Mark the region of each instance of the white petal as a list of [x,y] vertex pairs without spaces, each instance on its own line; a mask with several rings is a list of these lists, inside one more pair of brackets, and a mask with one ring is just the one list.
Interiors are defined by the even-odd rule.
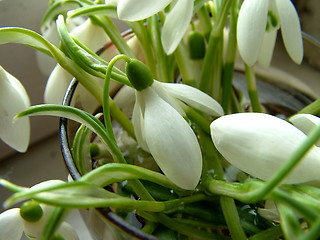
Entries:
[[145,124],[145,135],[147,144],[152,155],[160,168],[169,179],[179,187],[190,190],[194,189],[197,185],[201,176],[202,166],[202,157],[198,141],[192,129],[180,114],[170,105],[155,94],[151,88],[146,88],[142,93],[145,103],[145,112],[144,116]]
[[284,41],[285,47],[288,53],[292,60],[298,64],[300,64],[303,58],[303,47],[301,31],[300,23],[298,15],[294,6],[290,0],[276,0],[279,15],[282,35]]
[[223,109],[219,103],[208,95],[198,89],[192,87],[184,84],[166,83],[160,83],[164,86],[163,87],[167,89],[170,94],[176,98],[201,111],[210,115],[217,116],[222,116],[224,113]]
[[77,240],[79,239],[77,235],[77,234],[73,228],[70,224],[66,222],[62,222],[62,223],[58,229],[58,233],[65,239],[70,240]]
[[[298,114],[296,115],[295,115],[289,119],[292,124],[293,124],[307,135],[310,133],[313,128],[320,124],[320,118],[310,114]],[[319,140],[316,145],[319,146],[320,146],[320,140]]]
[[78,38],[81,42],[94,52],[95,52],[105,45],[110,40],[108,36],[102,28],[97,25],[93,24],[89,17],[89,19],[87,20],[83,23],[75,28],[71,31],[71,34]]
[[182,116],[186,116],[185,112],[184,111],[175,99],[169,95],[167,89],[165,89],[163,84],[162,83],[155,80],[154,79],[153,85],[152,83],[151,87],[158,95],[161,98],[169,104]]
[[23,227],[22,220],[20,217],[20,209],[18,208],[14,208],[6,211],[0,214],[0,239],[20,240],[21,237],[23,233]]
[[245,0],[242,5],[239,14],[237,26],[237,37],[239,52],[243,60],[251,67],[257,60],[262,46],[263,38],[266,28],[268,8],[268,1],[264,0]]
[[271,31],[265,32],[261,49],[258,60],[259,64],[264,68],[268,68],[270,65],[273,54],[275,43],[276,41],[277,31],[278,30],[274,29],[269,30]]
[[[132,109],[134,108],[135,102],[135,89],[132,88],[125,85],[123,86],[122,86],[113,99],[114,102],[120,109],[125,115],[129,117],[132,116]],[[115,82],[111,81],[110,84],[115,83]]]
[[189,25],[192,18],[193,12],[193,0],[178,0],[176,4],[166,17],[162,31],[161,38],[162,43],[164,50],[168,55],[173,53],[177,47],[184,35]]
[[57,104],[61,104],[66,91],[71,80],[73,78],[72,75],[65,70],[59,65],[57,64],[56,66],[50,75],[47,82],[44,94],[44,102],[47,103]]
[[138,99],[141,98],[140,93],[137,92],[136,95],[136,102],[133,109],[132,120],[133,125],[137,141],[141,148],[148,152],[149,152],[149,150],[145,139],[144,124],[144,119],[140,105],[141,105],[141,100]]
[[[219,152],[233,165],[243,171],[253,176],[264,180],[268,180],[292,154],[306,138],[306,135],[301,131],[286,121],[267,114],[255,113],[242,113],[224,116],[212,122],[211,126],[211,135],[214,143]],[[320,151],[318,147],[313,147],[293,172],[292,171],[284,181],[286,183],[299,183],[311,181],[319,178],[320,158]]]
[[160,0],[162,1],[156,0],[119,0],[118,6],[117,7],[117,11],[119,18],[119,19],[131,21],[136,21],[144,19],[149,17],[157,13],[166,7],[172,0]]
[[25,152],[29,144],[30,136],[30,123],[29,118],[21,119],[13,123],[13,119],[15,115],[27,109],[30,105],[30,101],[27,93],[22,84],[13,76],[7,72],[0,66],[0,138],[7,144],[11,147],[20,152]]

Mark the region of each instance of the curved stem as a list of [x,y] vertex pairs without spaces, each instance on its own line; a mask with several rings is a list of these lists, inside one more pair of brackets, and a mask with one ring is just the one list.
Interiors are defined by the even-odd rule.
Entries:
[[115,64],[118,60],[123,59],[127,61],[131,60],[130,59],[128,56],[124,55],[118,55],[111,60],[107,68],[105,78],[103,90],[103,104],[102,104],[104,116],[104,121],[106,126],[106,130],[114,142],[115,144],[116,142],[113,131],[111,119],[110,114],[110,104],[109,99],[110,101],[109,91],[109,87],[111,75],[112,70]]
[[262,112],[261,106],[259,100],[256,82],[256,76],[255,78],[254,68],[249,66],[246,63],[245,65],[245,72],[247,83],[248,92],[253,112]]

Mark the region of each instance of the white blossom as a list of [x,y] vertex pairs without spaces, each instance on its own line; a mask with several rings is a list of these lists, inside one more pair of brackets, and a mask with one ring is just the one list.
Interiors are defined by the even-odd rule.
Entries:
[[14,116],[23,111],[27,109],[30,105],[30,101],[27,93],[20,81],[6,71],[0,66],[0,138],[7,144],[11,147],[20,152],[25,152],[29,144],[30,138],[30,123],[29,118],[20,119],[14,122],[13,121]]
[[[241,113],[223,116],[211,123],[211,135],[215,146],[228,162],[243,171],[257,178],[264,180],[268,180],[285,162],[295,151],[307,137],[302,131],[286,121],[276,117],[267,114],[257,113]],[[320,151],[318,147],[314,146],[306,155],[295,169],[285,178],[284,183],[300,183],[307,182],[319,179],[320,159]]]
[[[40,204],[43,214],[39,220],[35,222],[29,222],[22,218],[20,214],[20,208],[14,208],[7,210],[0,214],[0,239],[20,240],[24,232],[29,239],[40,239],[43,232],[43,229],[53,208],[50,205]],[[58,233],[67,240],[78,240],[78,237],[72,226],[66,222],[62,222],[58,229]],[[51,180],[36,185],[30,188],[33,189],[41,186],[42,187],[46,185],[58,184],[62,182],[61,180]]]
[[281,28],[282,38],[283,38],[285,47],[292,60],[298,64],[301,63],[303,56],[303,47],[300,23],[298,15],[294,6],[290,0],[245,0],[242,5],[239,14],[237,26],[237,37],[239,52],[245,63],[251,66],[257,61],[264,67],[268,67],[270,63],[272,56],[278,29]]
[[118,15],[120,19],[130,21],[136,21],[144,19],[149,17],[161,11],[172,2],[176,2],[170,11],[167,15],[164,23],[161,35],[162,44],[165,52],[169,54],[173,53],[182,39],[192,18],[194,5],[194,0],[180,0],[176,1],[168,0],[161,1],[155,0],[119,0],[117,8]]
[[171,84],[154,81],[152,85],[141,91],[136,91],[136,101],[133,112],[133,123],[138,143],[142,148],[151,153],[160,168],[168,178],[178,186],[185,189],[191,190],[195,188],[199,181],[202,169],[202,157],[200,147],[196,136],[191,127],[184,118],[185,114],[179,103],[180,100],[208,114],[218,116],[223,115],[223,110],[217,102],[199,90],[183,84]]

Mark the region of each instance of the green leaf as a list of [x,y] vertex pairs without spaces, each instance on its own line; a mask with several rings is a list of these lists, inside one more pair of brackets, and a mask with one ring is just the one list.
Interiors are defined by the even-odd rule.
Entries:
[[163,174],[146,169],[145,168],[133,165],[118,163],[110,163],[99,167],[99,168],[93,170],[88,173],[80,179],[81,181],[92,182],[100,186],[105,186],[115,182],[126,180],[135,179],[141,179],[156,183],[167,188],[176,190],[181,191],[182,189],[177,186],[173,183]]
[[112,5],[104,4],[97,4],[95,5],[87,6],[75,9],[68,12],[68,17],[72,18],[85,15],[103,15],[108,16],[113,18],[117,18],[117,6],[110,4]]
[[92,164],[90,152],[90,146],[91,132],[89,128],[84,127],[84,125],[81,125],[76,134],[73,144],[72,153],[74,161],[80,173],[80,175],[83,175],[88,172],[92,170]]
[[177,207],[183,204],[183,199],[176,199],[164,202],[136,200],[129,198],[120,196],[96,185],[88,182],[76,181],[78,182],[65,182],[53,185],[40,187],[17,193],[13,195],[5,202],[5,206],[7,207],[27,199],[33,199],[41,203],[68,208],[80,208],[103,207],[110,207],[132,209],[140,209],[145,211],[160,212],[170,208]]
[[50,4],[44,16],[43,17],[41,24],[41,31],[44,31],[45,27],[47,27],[51,22],[56,20],[56,17],[60,14],[66,14],[67,11],[73,9],[80,7],[81,7],[85,4],[81,3],[84,1],[74,0],[57,0],[53,2],[55,3]]
[[50,56],[53,56],[52,52],[57,52],[58,50],[54,45],[47,41],[47,40],[37,33],[33,31],[24,28],[12,27],[4,27],[0,28],[0,44],[15,43],[27,45],[36,49]]
[[62,117],[73,120],[80,123],[84,125],[94,132],[106,143],[109,148],[111,154],[116,162],[126,162],[121,152],[118,147],[110,138],[107,133],[105,128],[101,122],[96,118],[88,113],[82,110],[69,106],[64,106],[56,104],[43,104],[39,105],[33,106],[22,112],[17,115],[16,118],[27,116],[32,116],[47,115],[51,116]]

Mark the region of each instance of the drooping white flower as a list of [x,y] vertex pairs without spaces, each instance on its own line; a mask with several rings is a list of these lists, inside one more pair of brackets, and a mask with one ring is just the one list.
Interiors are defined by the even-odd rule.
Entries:
[[294,6],[290,0],[245,0],[242,5],[239,14],[237,26],[237,37],[239,52],[245,63],[251,66],[257,61],[264,67],[268,67],[270,63],[272,56],[278,29],[281,28],[282,38],[283,38],[285,47],[292,60],[298,64],[301,63],[303,56],[303,47],[300,23],[298,15]]
[[30,101],[27,93],[22,84],[16,78],[6,71],[0,66],[0,138],[7,144],[11,147],[20,152],[25,152],[29,144],[30,136],[30,123],[29,118],[21,119],[13,123],[14,116],[30,107]]
[[133,123],[138,143],[142,148],[151,153],[160,168],[169,179],[177,185],[182,188],[190,190],[195,188],[200,178],[202,169],[202,157],[200,147],[196,136],[191,127],[184,118],[185,114],[178,102],[182,101],[191,106],[199,110],[211,115],[219,116],[223,115],[223,110],[219,104],[213,99],[199,90],[186,85],[180,84],[161,83],[154,80],[151,86],[140,91],[136,91],[136,101],[133,112]]
[[[192,18],[194,5],[194,0],[178,0],[167,15],[164,23],[161,35],[162,44],[164,49],[167,54],[173,53],[182,39]],[[163,10],[166,6],[175,1],[169,0],[160,1],[154,0],[119,0],[117,8],[118,15],[120,19],[130,21],[136,21],[144,19],[149,17]]]
[[[241,170],[253,176],[263,180],[268,180],[284,163],[294,152],[307,137],[303,132],[288,122],[273,116],[267,114],[257,113],[240,113],[238,114],[226,115],[212,122],[210,127],[212,139],[217,149],[224,157],[230,163]],[[307,182],[319,179],[320,157],[320,149],[314,146],[306,155],[295,169],[284,179],[284,183],[300,183]]]
[[[10,209],[0,214],[0,239],[20,240],[23,233],[31,239],[40,239],[43,231],[43,229],[53,208],[50,205],[40,204],[40,208],[42,212],[38,219],[34,219],[34,221],[26,220],[21,216],[21,212],[20,208],[16,208]],[[58,233],[65,239],[72,240],[78,240],[78,237],[72,226],[66,222],[62,222],[58,229]],[[58,184],[63,181],[57,180],[51,180],[34,186],[30,189],[46,185]]]

